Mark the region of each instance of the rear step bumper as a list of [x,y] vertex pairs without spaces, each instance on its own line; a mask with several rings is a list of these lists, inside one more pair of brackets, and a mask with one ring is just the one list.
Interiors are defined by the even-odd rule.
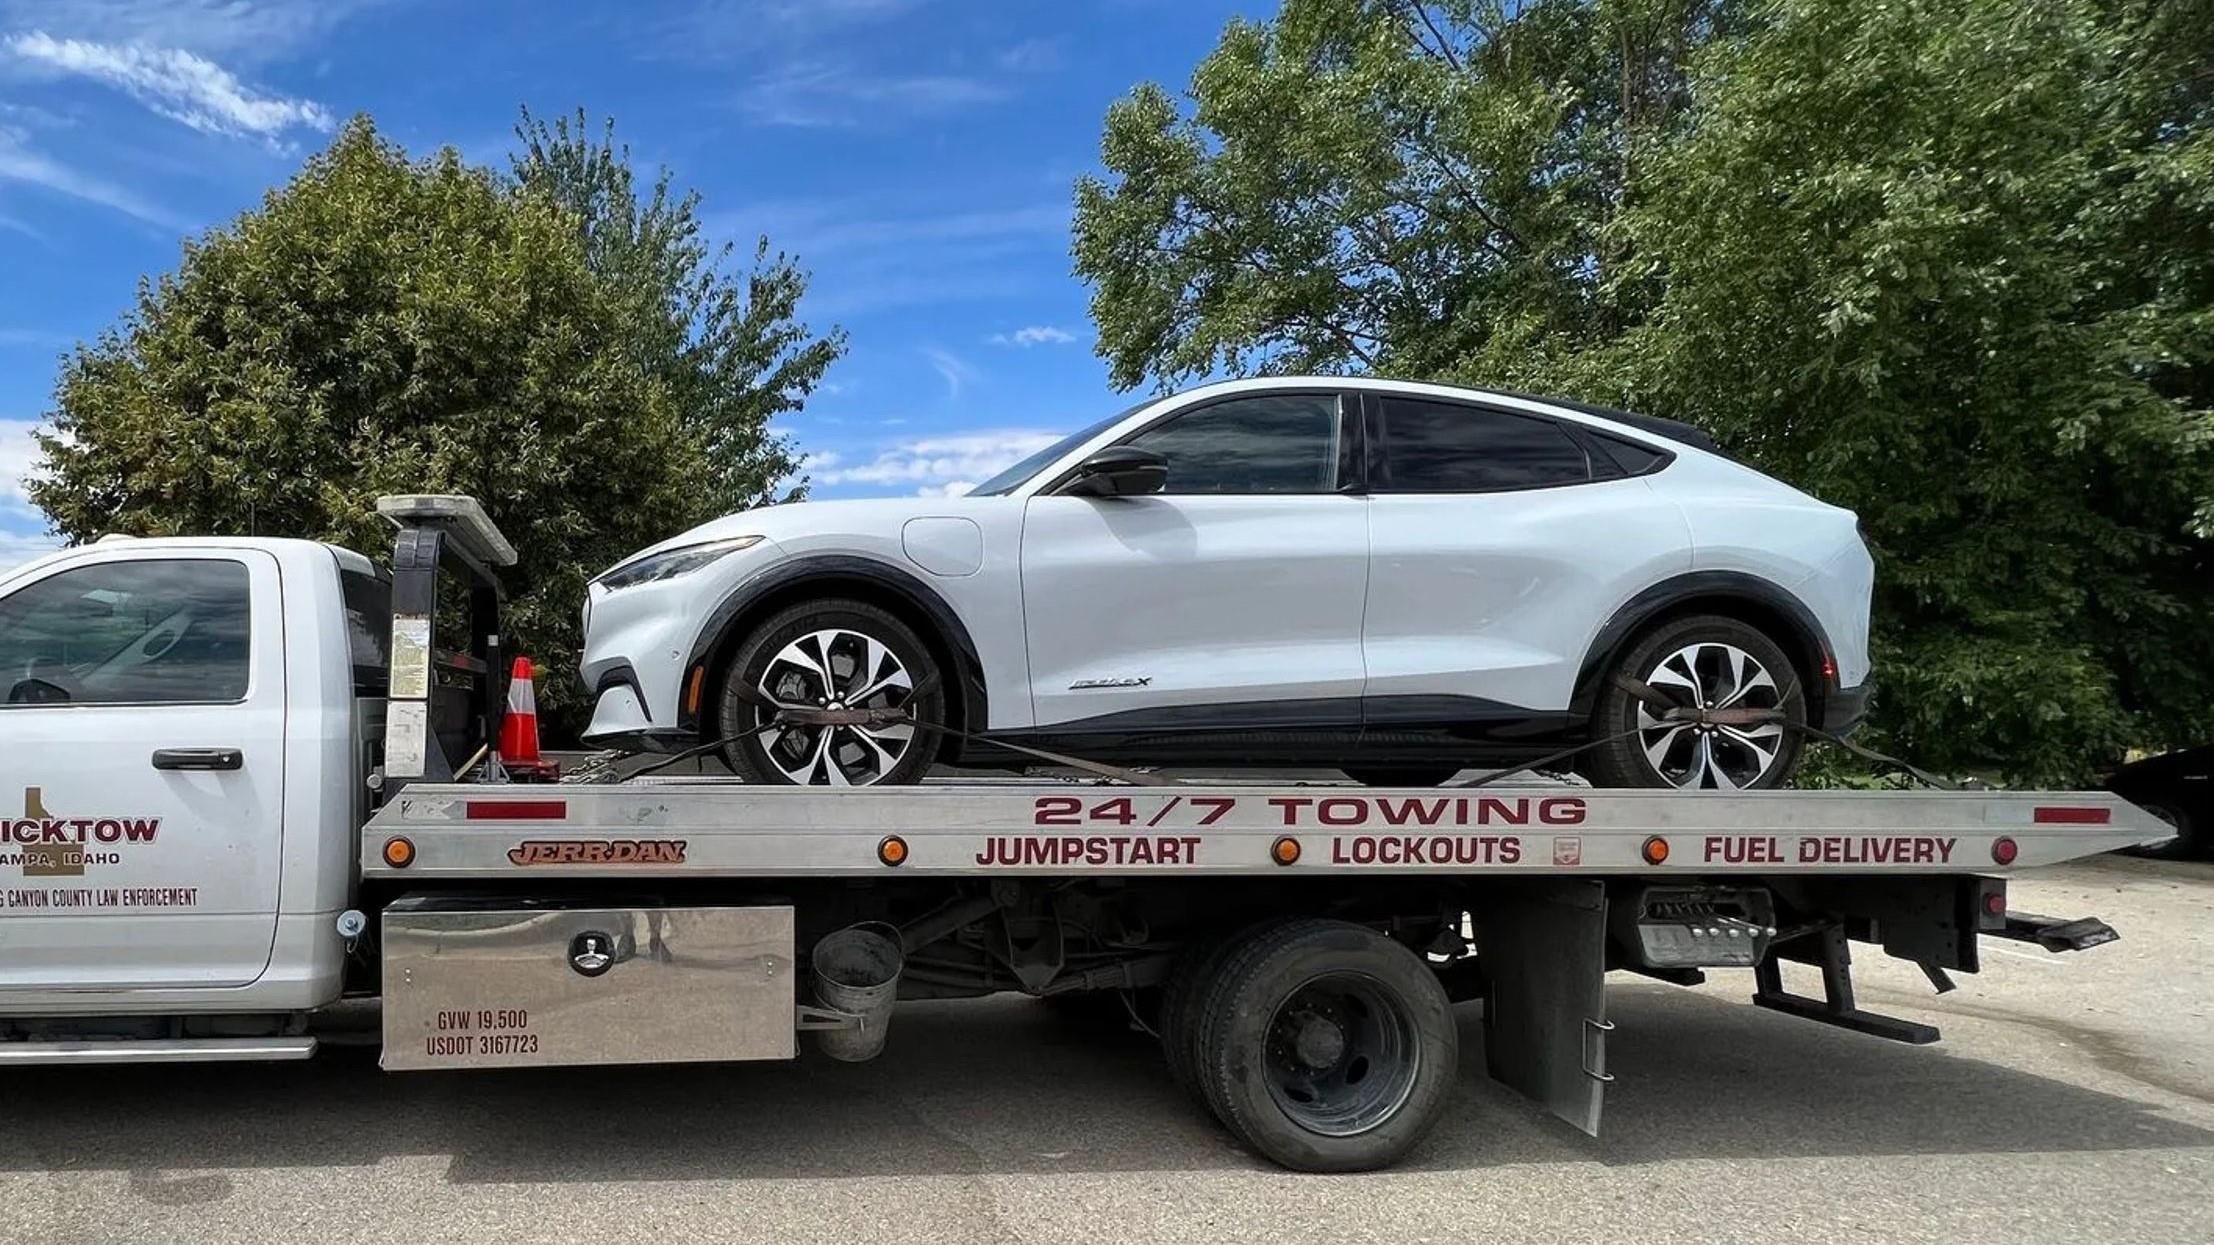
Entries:
[[2005,914],[2003,927],[1982,931],[1988,936],[2036,944],[2052,952],[2083,950],[2118,940],[2119,935],[2111,926],[2097,918],[2065,919],[2010,911]]
[[317,1038],[305,1036],[282,1037],[127,1040],[77,1040],[55,1041],[32,1040],[0,1043],[0,1066],[77,1064],[178,1063],[240,1061],[284,1061],[308,1059],[317,1051]]

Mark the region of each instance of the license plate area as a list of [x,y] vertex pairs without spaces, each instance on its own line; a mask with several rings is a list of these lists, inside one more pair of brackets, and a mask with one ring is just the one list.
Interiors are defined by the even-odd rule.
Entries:
[[408,896],[383,912],[383,1067],[394,1070],[787,1059],[795,1055],[794,925],[790,906],[663,907],[519,904],[511,897],[481,900]]

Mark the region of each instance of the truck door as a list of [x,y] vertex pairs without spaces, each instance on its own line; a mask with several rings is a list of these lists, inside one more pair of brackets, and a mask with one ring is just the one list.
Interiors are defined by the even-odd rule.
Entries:
[[269,962],[276,921],[283,807],[285,696],[279,562],[265,550],[180,547],[165,543],[158,550],[95,546],[13,579],[0,589],[0,877],[0,1010],[9,991],[243,985],[258,979]]

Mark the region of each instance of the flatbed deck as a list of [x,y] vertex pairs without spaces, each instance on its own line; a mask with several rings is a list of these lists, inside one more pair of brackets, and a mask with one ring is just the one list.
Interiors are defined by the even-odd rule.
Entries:
[[975,876],[1298,875],[1362,873],[1487,875],[1999,873],[2067,861],[2159,838],[2163,829],[2148,813],[2103,792],[1790,791],[1746,793],[1626,790],[1540,785],[1385,790],[1320,784],[1220,783],[1143,787],[1046,780],[955,780],[898,788],[757,787],[723,779],[646,779],[610,784],[505,785],[415,784],[377,811],[363,830],[361,867],[366,878],[481,879],[529,874],[769,877]]

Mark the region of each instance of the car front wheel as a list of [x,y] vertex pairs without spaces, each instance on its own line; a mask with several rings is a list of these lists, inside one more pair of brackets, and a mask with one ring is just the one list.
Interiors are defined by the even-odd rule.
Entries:
[[[1732,618],[1700,614],[1668,621],[1643,634],[1622,652],[1598,690],[1592,736],[1609,740],[1593,748],[1584,769],[1594,785],[1612,787],[1741,790],[1779,788],[1790,778],[1799,757],[1807,698],[1795,668],[1780,647],[1758,629]],[[1641,683],[1675,707],[1770,710],[1780,719],[1746,725],[1685,723],[1671,718],[1667,711],[1622,687],[1622,677]]]
[[920,782],[938,751],[938,734],[904,721],[829,726],[777,723],[775,711],[756,702],[819,709],[871,709],[900,712],[925,725],[944,723],[944,698],[935,660],[915,630],[890,613],[860,600],[827,600],[790,606],[767,619],[742,642],[729,664],[718,715],[724,755],[734,772],[747,781],[772,785],[845,786],[893,785]]

